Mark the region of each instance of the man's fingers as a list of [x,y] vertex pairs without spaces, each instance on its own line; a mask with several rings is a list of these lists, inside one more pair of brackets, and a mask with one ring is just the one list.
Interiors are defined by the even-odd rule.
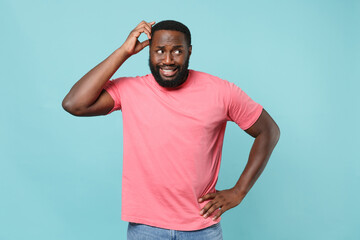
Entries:
[[153,24],[154,26],[155,22],[156,21],[151,21],[153,22],[144,22],[145,24],[149,29],[150,31],[151,29]]
[[151,31],[149,31],[146,27],[142,26],[144,27],[134,29],[133,31],[134,37],[138,38],[141,34],[141,33],[145,33],[148,37],[150,40],[151,36]]
[[136,45],[135,52],[136,53],[137,53],[147,46],[149,45],[149,40],[146,40]]
[[155,21],[151,22],[146,22],[146,26],[149,27],[150,31],[152,28],[152,27],[155,23]]
[[142,21],[138,24],[136,28],[140,27],[146,24],[147,24],[147,22],[143,20],[144,21]]
[[216,195],[216,193],[211,193],[207,194],[197,200],[200,202],[202,202],[202,201],[214,198]]
[[209,202],[209,204],[208,202],[202,210],[201,209],[200,215],[203,215],[205,219],[206,218],[212,214],[215,210],[221,208],[222,206],[222,204],[218,202]]
[[147,32],[151,33],[151,26],[150,28],[147,24],[143,24],[139,26],[134,29],[136,31],[143,32],[144,30],[144,28]]
[[[145,22],[144,28],[147,30],[147,34],[149,39],[151,38],[151,35],[152,25],[156,22],[147,23]],[[152,24],[150,23],[154,23]]]
[[210,202],[206,204],[200,212],[200,215],[204,215],[211,206],[212,204],[212,202]]
[[142,32],[146,34],[149,40],[151,38],[151,34],[149,30],[148,32],[148,30],[144,28],[144,30]]
[[207,213],[207,212],[212,206],[217,204],[217,202],[211,201],[207,203],[203,208],[200,213],[202,215],[206,213]]
[[142,47],[142,49],[149,45],[149,40],[146,40],[140,43]]
[[[149,39],[151,38],[151,29],[153,24],[154,26],[155,22],[156,21],[151,22],[147,22],[143,21],[142,22],[138,24],[138,26],[133,30],[135,30],[146,33]],[[143,29],[146,29],[147,31],[148,32],[144,32]]]
[[155,24],[155,21],[149,22],[147,22],[145,20],[141,21],[138,25],[139,26],[145,24],[149,25],[150,27]]
[[215,220],[221,216],[226,210],[224,208],[220,208],[218,212],[216,214],[212,219]]
[[211,215],[214,211],[220,208],[221,207],[218,203],[213,205],[212,205],[210,209],[205,213],[204,217],[206,218]]
[[138,39],[142,33],[146,34],[148,39],[151,39],[151,26],[156,23],[155,22],[155,21],[147,23],[148,22],[142,21],[132,30],[128,36],[128,37],[122,46],[126,53],[130,56],[137,53],[147,46],[149,45],[149,41],[145,40],[146,41],[140,42]]

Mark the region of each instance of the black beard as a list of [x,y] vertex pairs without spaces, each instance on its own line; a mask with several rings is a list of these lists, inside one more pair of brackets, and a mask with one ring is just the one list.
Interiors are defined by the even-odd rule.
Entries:
[[151,59],[149,57],[149,66],[152,73],[152,74],[159,85],[166,88],[175,88],[179,86],[185,82],[187,80],[188,72],[189,58],[187,58],[187,59],[183,66],[182,66],[168,65],[177,67],[179,72],[175,78],[176,79],[170,80],[165,80],[161,77],[160,72],[160,67],[158,66],[156,66],[151,63]]

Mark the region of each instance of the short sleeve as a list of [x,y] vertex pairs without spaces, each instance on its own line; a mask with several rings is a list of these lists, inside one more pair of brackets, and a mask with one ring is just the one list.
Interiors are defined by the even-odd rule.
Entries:
[[108,114],[112,113],[112,112],[117,110],[121,110],[121,100],[120,95],[119,86],[121,79],[122,78],[116,78],[118,79],[110,80],[105,84],[105,85],[103,89],[107,91],[110,95],[114,101],[114,106],[112,110],[111,108],[111,111],[106,114]]
[[260,115],[262,111],[263,107],[250,98],[243,90],[234,84],[230,82],[230,89],[228,109],[228,116],[230,120],[236,123],[241,129],[245,130],[249,128],[256,122]]

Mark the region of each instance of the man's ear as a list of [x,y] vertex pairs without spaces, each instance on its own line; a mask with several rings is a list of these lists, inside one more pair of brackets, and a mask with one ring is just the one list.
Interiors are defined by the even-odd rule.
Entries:
[[191,44],[188,48],[189,57],[191,55],[192,51],[192,46]]

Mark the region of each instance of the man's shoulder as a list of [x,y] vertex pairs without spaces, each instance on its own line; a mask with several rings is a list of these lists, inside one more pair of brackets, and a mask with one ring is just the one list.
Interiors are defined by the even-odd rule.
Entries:
[[201,71],[190,69],[189,68],[190,73],[196,75],[194,76],[205,77],[213,78],[217,78],[221,79],[220,78],[214,75]]
[[140,83],[141,81],[139,80],[144,79],[145,79],[149,78],[151,74],[146,74],[148,75],[138,76],[124,76],[111,79],[110,81],[117,85],[127,84],[136,83]]
[[229,81],[226,80],[214,75],[205,72],[189,69],[191,70],[189,70],[192,76],[197,79],[201,80],[202,83],[214,84],[217,85],[224,85],[224,86],[229,84]]

